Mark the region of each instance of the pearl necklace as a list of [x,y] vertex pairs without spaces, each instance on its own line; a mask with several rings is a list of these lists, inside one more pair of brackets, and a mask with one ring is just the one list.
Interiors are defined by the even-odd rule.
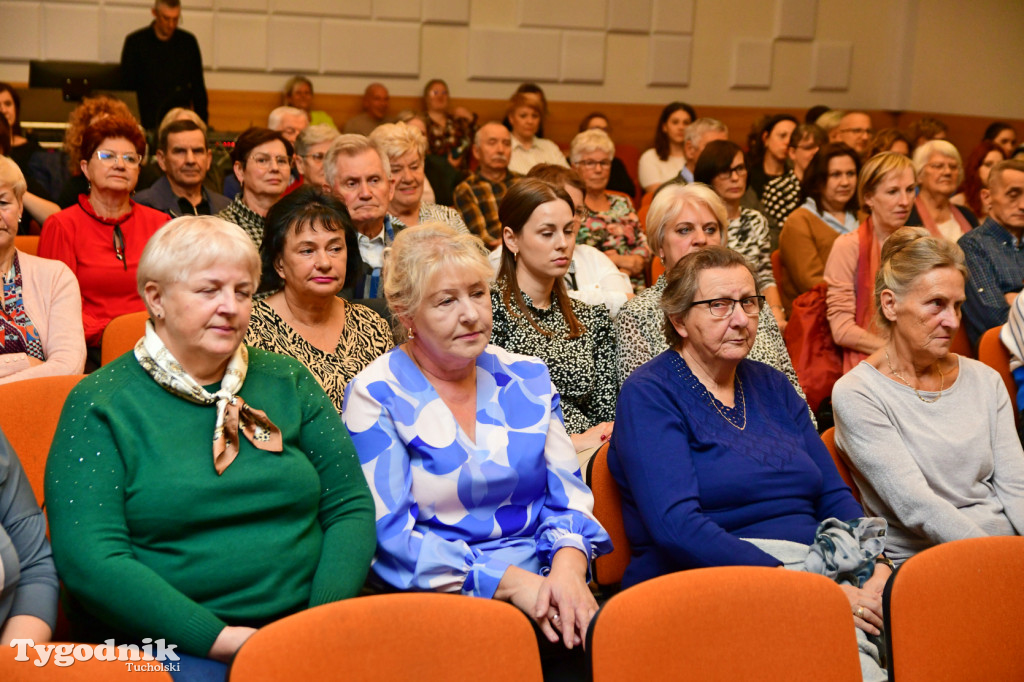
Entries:
[[940,385],[937,396],[931,400],[925,399],[917,388],[912,385],[902,374],[895,369],[891,362],[887,346],[885,349],[885,355],[888,367],[892,375],[900,380],[914,391],[918,398],[924,403],[929,404],[935,403],[941,396],[944,389],[944,374],[941,368],[941,361],[936,363],[936,367],[940,377]]

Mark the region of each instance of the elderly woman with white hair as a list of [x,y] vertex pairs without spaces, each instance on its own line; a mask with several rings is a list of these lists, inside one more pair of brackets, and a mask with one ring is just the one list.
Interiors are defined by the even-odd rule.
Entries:
[[23,212],[23,201],[27,185],[21,170],[11,158],[0,156],[0,270],[3,274],[3,301],[0,307],[0,384],[35,377],[78,374],[83,371],[86,353],[81,311],[81,295],[76,278],[67,265],[58,260],[41,258],[18,251],[15,246],[18,223]]
[[[724,203],[714,190],[700,182],[686,185],[674,184],[666,186],[654,197],[647,218],[647,237],[652,249],[662,261],[667,273],[685,255],[712,245],[727,245],[726,231],[729,223]],[[665,318],[661,308],[661,298],[666,286],[666,275],[662,274],[655,283],[624,305],[615,321],[618,340],[617,365],[620,385],[635,370],[668,348],[665,332]],[[800,396],[804,396],[775,318],[768,308],[764,307],[759,312],[756,337],[748,357],[771,366],[783,372]]]
[[376,502],[378,546],[373,568],[376,577],[396,589],[440,591],[512,602],[534,620],[549,641],[571,648],[581,645],[597,605],[587,585],[589,560],[612,549],[608,536],[592,514],[593,497],[580,476],[575,450],[563,424],[558,394],[542,361],[490,345],[492,318],[489,282],[494,276],[480,239],[438,223],[428,223],[397,234],[383,282],[385,295],[408,341],[372,362],[347,388],[343,414]]
[[324,160],[331,143],[339,136],[339,132],[334,128],[326,125],[311,125],[301,132],[296,139],[294,147],[295,154],[294,159],[296,169],[303,179],[303,184],[311,186],[317,189],[323,189],[326,185],[324,170]]
[[295,359],[242,345],[260,272],[260,257],[250,238],[239,228],[219,218],[188,216],[170,222],[149,240],[138,267],[138,288],[151,317],[136,348],[78,383],[65,404],[47,463],[46,496],[55,560],[70,597],[66,605],[75,641],[84,636],[130,643],[148,637],[177,645],[182,675],[195,680],[204,672],[223,680],[227,663],[256,628],[306,608],[355,596],[365,579],[375,543],[372,502],[351,441],[333,405],[312,375]]
[[424,190],[427,183],[425,173],[425,155],[427,148],[427,140],[420,130],[403,122],[382,124],[373,130],[369,137],[388,158],[391,169],[391,177],[395,192],[387,210],[407,227],[429,222],[443,222],[459,232],[469,232],[460,213],[453,208],[432,203],[423,199]]
[[978,219],[969,208],[951,203],[950,199],[955,195],[964,178],[964,170],[960,154],[954,145],[945,140],[935,139],[924,143],[916,148],[913,155],[913,164],[919,186],[919,191],[905,225],[924,227],[934,236],[956,242],[962,235],[978,225]]
[[599,129],[590,129],[576,135],[571,144],[570,159],[572,166],[582,178],[586,187],[577,242],[595,247],[605,253],[621,271],[629,276],[636,292],[644,288],[644,272],[651,259],[651,253],[632,202],[628,196],[607,190],[615,147],[607,133]]

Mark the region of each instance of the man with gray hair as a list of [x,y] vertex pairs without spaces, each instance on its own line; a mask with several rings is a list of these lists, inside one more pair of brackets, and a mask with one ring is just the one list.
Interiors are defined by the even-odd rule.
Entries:
[[502,227],[498,214],[498,207],[512,181],[521,176],[508,170],[511,153],[511,133],[500,122],[490,121],[479,127],[474,140],[473,153],[479,164],[478,170],[469,174],[465,180],[455,187],[454,204],[461,214],[470,232],[479,236],[491,250],[500,244]]
[[719,120],[703,116],[687,126],[684,137],[684,150],[685,164],[679,175],[688,183],[692,183],[694,179],[693,174],[697,160],[709,142],[717,140],[728,140],[728,127]]
[[354,289],[350,296],[355,299],[382,299],[381,274],[384,250],[405,226],[386,212],[394,193],[389,160],[370,139],[362,135],[342,134],[332,142],[326,153],[323,168],[327,187],[347,208],[357,235],[361,265],[356,275]]
[[309,126],[309,116],[304,110],[289,106],[279,106],[270,112],[267,125],[268,129],[279,131],[293,146],[299,134]]

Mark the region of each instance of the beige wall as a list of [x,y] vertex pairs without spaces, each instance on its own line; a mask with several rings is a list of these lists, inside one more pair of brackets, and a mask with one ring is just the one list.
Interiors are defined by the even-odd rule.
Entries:
[[[803,109],[814,104],[884,110],[909,110],[1024,119],[1024,72],[1015,61],[1024,27],[1024,2],[1014,0],[596,0],[185,0],[184,27],[199,36],[208,70],[209,89],[261,91],[276,90],[293,70],[311,73],[319,93],[359,93],[369,80],[382,80],[396,95],[415,96],[430,76],[446,77],[455,98],[501,99],[513,91],[516,76],[535,75],[553,101],[663,103],[679,98],[698,105]],[[80,0],[71,4],[31,0],[0,0],[0,19],[6,39],[0,43],[0,79],[26,82],[28,58],[48,58],[116,61],[125,32],[148,22],[148,0]],[[491,61],[475,56],[505,37],[515,41],[503,58]],[[688,85],[648,85],[650,79],[687,81]],[[733,87],[736,72],[755,87]],[[353,55],[345,49],[352,43],[368,46]],[[388,45],[390,36],[402,36],[402,46]],[[651,59],[660,44],[662,57]]]

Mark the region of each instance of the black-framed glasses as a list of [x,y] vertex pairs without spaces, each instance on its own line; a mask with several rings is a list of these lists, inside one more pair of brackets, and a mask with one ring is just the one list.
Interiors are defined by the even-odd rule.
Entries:
[[113,230],[113,246],[116,258],[123,263],[125,271],[127,271],[127,264],[125,254],[125,245],[123,233],[119,225],[114,225]]
[[588,159],[584,160],[577,161],[579,165],[589,170],[593,170],[597,168],[604,170],[608,169],[612,166],[612,161],[607,159],[598,161],[599,160]]
[[739,164],[717,173],[717,178],[724,179],[730,178],[734,174],[741,178],[747,175],[747,168],[745,164]]
[[760,313],[763,307],[766,298],[760,294],[739,299],[725,298],[709,299],[691,302],[691,308],[707,303],[708,309],[712,316],[722,318],[730,316],[734,311],[736,303],[740,304],[741,310],[746,314],[752,316]]

